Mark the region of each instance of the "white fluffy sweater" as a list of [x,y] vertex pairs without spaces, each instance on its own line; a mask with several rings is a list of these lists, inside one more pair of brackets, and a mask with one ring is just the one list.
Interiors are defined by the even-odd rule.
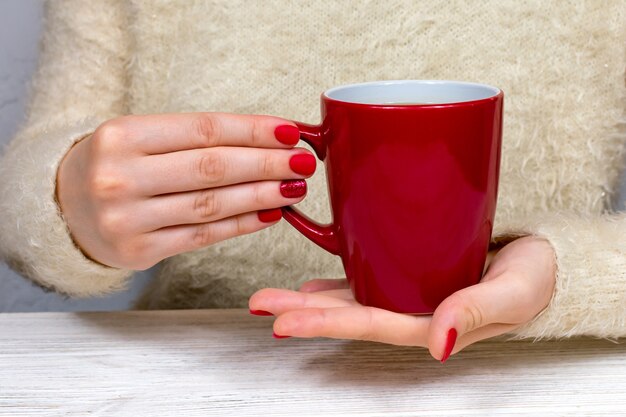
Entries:
[[[325,88],[345,83],[385,79],[454,79],[488,83],[501,87],[506,93],[502,172],[494,238],[510,235],[536,234],[546,237],[556,250],[558,266],[557,286],[550,306],[531,323],[515,332],[521,337],[547,337],[585,334],[603,337],[626,336],[626,214],[610,212],[610,204],[624,160],[624,143],[626,3],[588,0],[547,2],[541,0],[468,2],[440,0],[374,0],[359,2],[325,1],[303,2],[225,0],[189,1],[154,0],[100,1],[67,0],[49,3],[39,70],[33,82],[33,93],[27,122],[6,150],[0,164],[0,253],[10,266],[45,287],[74,296],[101,295],[124,288],[132,272],[103,267],[86,259],[73,244],[54,198],[56,170],[61,159],[73,143],[93,131],[98,124],[117,115],[185,111],[215,111],[271,114],[313,123],[319,121],[319,95]],[[265,286],[295,287],[305,278],[342,276],[340,260],[324,252],[282,222],[270,229],[166,260],[157,279],[139,303],[145,308],[222,307],[243,305],[253,289]],[[301,208],[319,220],[329,219],[323,172],[318,169]]]

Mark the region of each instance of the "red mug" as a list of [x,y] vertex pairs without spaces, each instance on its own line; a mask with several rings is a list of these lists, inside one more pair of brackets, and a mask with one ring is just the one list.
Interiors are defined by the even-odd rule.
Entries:
[[503,94],[500,89],[486,85],[451,81],[384,81],[341,86],[327,90],[321,97],[322,124],[318,125],[297,123],[303,140],[310,144],[319,158],[325,163],[333,222],[326,225],[318,224],[292,207],[283,207],[284,218],[310,240],[329,252],[340,256],[354,296],[360,304],[408,314],[431,314],[446,297],[463,288],[478,283],[483,272],[495,214],[499,173],[502,125]]

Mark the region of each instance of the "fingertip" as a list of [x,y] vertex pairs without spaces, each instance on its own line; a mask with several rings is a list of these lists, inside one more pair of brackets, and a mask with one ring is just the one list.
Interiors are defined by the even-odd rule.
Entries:
[[267,301],[268,298],[270,298],[274,289],[270,288],[264,288],[257,291],[251,295],[249,299],[248,304],[250,310],[256,310],[271,311],[270,305]]
[[444,363],[448,360],[455,348],[459,333],[454,324],[435,324],[434,319],[431,324],[431,328],[429,332],[428,341],[429,352],[434,359],[438,360],[442,363]]
[[446,338],[444,349],[443,353],[440,359],[441,363],[445,363],[450,356],[455,346],[458,334],[456,328],[450,328],[447,333]]
[[282,217],[282,210],[279,208],[275,208],[273,209],[261,210],[257,212],[258,219],[264,224],[275,223],[279,221]]
[[[448,358],[451,352],[447,352],[450,338],[454,337],[454,344],[459,334],[461,327],[456,320],[456,304],[453,299],[448,298],[441,303],[434,312],[429,330],[428,340],[429,352],[437,360],[445,362],[447,353]],[[452,336],[452,329],[454,335]]]
[[273,313],[263,310],[257,310],[249,309],[249,313],[252,315],[259,316],[273,316]]
[[275,128],[274,133],[275,138],[281,143],[289,146],[293,146],[299,142],[300,138],[300,134],[299,130],[295,125],[289,124],[281,124]]
[[315,173],[316,168],[317,164],[317,160],[315,156],[309,151],[305,149],[298,149],[299,152],[291,156],[289,161],[289,165],[292,171],[297,174],[307,177],[309,177]]
[[273,328],[275,333],[281,335],[288,335],[298,337],[307,338],[320,336],[321,326],[321,316],[323,309],[315,308],[307,308],[304,310],[294,310],[288,311],[278,316],[274,322]]
[[274,334],[285,336],[291,336],[293,331],[293,327],[289,320],[289,312],[281,315],[276,318],[273,324],[273,330]]
[[249,310],[262,310],[259,306],[259,296],[258,294],[264,290],[259,290],[251,295],[249,298],[248,303]]
[[299,199],[300,201],[306,196],[308,188],[307,182],[303,179],[294,179],[290,180],[284,180],[280,182],[279,190],[282,197],[290,199]]

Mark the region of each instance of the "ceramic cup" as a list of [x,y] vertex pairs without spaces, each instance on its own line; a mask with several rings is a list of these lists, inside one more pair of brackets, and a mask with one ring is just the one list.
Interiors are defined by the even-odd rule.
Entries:
[[449,295],[480,280],[490,240],[496,205],[501,145],[503,94],[500,89],[487,85],[450,81],[383,81],[341,86],[327,90],[321,97],[321,125],[297,123],[303,140],[310,144],[319,158],[325,163],[333,223],[321,226],[292,207],[282,208],[285,219],[304,235],[324,249],[341,257],[348,281],[357,301],[364,305],[410,314],[429,314]]

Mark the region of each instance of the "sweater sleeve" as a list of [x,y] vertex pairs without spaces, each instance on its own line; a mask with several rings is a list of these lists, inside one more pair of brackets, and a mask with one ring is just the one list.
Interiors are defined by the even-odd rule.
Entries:
[[126,14],[120,1],[93,2],[80,0],[65,0],[46,3],[44,34],[38,69],[32,83],[32,90],[26,122],[5,150],[0,165],[0,255],[12,268],[46,288],[73,296],[103,295],[123,288],[131,274],[127,271],[106,267],[87,259],[74,244],[55,199],[56,176],[59,163],[75,142],[89,135],[101,122],[126,112],[126,77],[125,68],[129,51]]
[[579,336],[584,335],[605,338],[626,337],[626,213],[617,213],[600,216],[587,216],[565,212],[542,216],[536,220],[502,228],[494,236],[534,235],[546,238],[551,244],[556,253],[557,275],[555,290],[548,306],[532,321],[512,332],[514,339],[531,338],[540,339]]

